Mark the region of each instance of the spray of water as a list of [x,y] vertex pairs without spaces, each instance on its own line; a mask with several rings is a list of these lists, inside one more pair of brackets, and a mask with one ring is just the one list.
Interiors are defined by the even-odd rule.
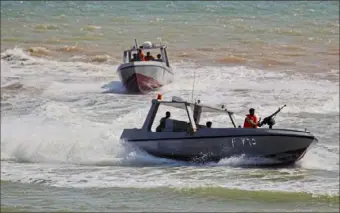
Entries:
[[[81,62],[58,62],[29,56],[20,49],[16,48],[2,53],[1,80],[2,95],[8,95],[8,99],[2,99],[1,151],[2,177],[12,180],[24,180],[28,182],[38,179],[51,180],[54,185],[102,186],[113,185],[142,186],[142,183],[134,181],[137,176],[143,181],[151,179],[143,169],[159,178],[154,180],[156,185],[184,185],[189,183],[180,179],[177,173],[165,172],[174,167],[178,168],[177,172],[187,174],[189,168],[202,169],[207,173],[214,173],[216,178],[223,167],[228,174],[222,172],[221,175],[226,176],[233,174],[239,166],[261,163],[267,159],[254,159],[243,156],[226,159],[205,165],[175,161],[153,157],[121,141],[120,134],[124,128],[140,127],[147,113],[151,99],[155,97],[155,93],[139,96],[126,94],[115,73],[115,67],[105,64],[97,65]],[[188,99],[193,96],[193,86],[186,83],[193,80],[191,73],[195,70],[194,88],[196,97],[204,103],[215,104],[227,104],[229,110],[236,112],[236,119],[239,123],[244,119],[244,115],[249,107],[255,107],[262,117],[271,113],[284,103],[288,105],[277,117],[277,127],[306,128],[316,134],[321,142],[310,150],[296,168],[303,171],[307,169],[335,172],[339,171],[338,156],[339,152],[338,123],[333,123],[331,128],[324,129],[339,114],[338,91],[338,83],[314,79],[306,76],[249,69],[245,67],[197,67],[193,64],[176,64],[176,78],[173,84],[165,86],[161,89],[164,98],[178,96]],[[88,171],[78,173],[75,180],[59,178],[61,169]],[[102,168],[99,173],[105,180],[96,179],[93,173],[98,172],[98,165]],[[193,179],[197,178],[197,185],[204,183],[199,181],[203,172],[195,176],[189,176]],[[269,187],[261,180],[257,180],[258,187]],[[224,124],[221,116],[215,116],[216,123]],[[301,186],[295,186],[303,190],[310,187],[300,182]],[[247,188],[235,178],[235,182],[231,183]],[[138,174],[134,174],[134,167],[138,167]],[[42,167],[45,172],[35,174]],[[53,167],[57,172],[48,173]],[[217,184],[219,179],[210,183]],[[128,180],[125,184],[120,179]],[[85,178],[87,182],[79,182]],[[180,170],[183,166],[187,170]],[[86,178],[89,174],[93,178]]]

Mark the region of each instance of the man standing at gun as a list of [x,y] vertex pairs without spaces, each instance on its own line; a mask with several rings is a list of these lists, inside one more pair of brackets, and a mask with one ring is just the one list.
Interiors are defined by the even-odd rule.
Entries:
[[249,114],[247,114],[245,119],[244,122],[243,128],[256,128],[260,126],[261,126],[259,121],[258,120],[257,116],[255,114],[255,110],[254,108],[250,108],[249,110]]
[[275,123],[274,117],[285,107],[287,106],[285,105],[281,107],[278,110],[269,116],[264,118],[262,122],[260,118],[259,121],[257,117],[255,114],[255,109],[251,108],[249,110],[249,114],[247,115],[246,116],[244,123],[243,128],[255,128],[260,127],[266,124],[269,125],[269,128],[272,129],[272,127]]

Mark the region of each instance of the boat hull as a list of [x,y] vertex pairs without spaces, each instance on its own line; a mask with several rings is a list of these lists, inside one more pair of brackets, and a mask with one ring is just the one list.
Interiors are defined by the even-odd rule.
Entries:
[[124,86],[129,92],[136,93],[146,93],[161,87],[172,82],[174,77],[174,74],[171,68],[167,67],[165,63],[153,61],[144,61],[142,62],[132,62],[120,65],[117,69],[117,72]]
[[185,132],[174,133],[164,132],[148,133],[137,129],[131,130],[124,130],[121,139],[133,144],[151,155],[159,157],[187,161],[206,162],[213,161],[218,161],[222,159],[237,156],[257,157],[270,159],[270,161],[262,162],[258,164],[277,165],[286,165],[293,164],[304,156],[308,148],[316,138],[308,132],[290,130],[254,129],[233,128],[235,129],[203,129],[191,135]]

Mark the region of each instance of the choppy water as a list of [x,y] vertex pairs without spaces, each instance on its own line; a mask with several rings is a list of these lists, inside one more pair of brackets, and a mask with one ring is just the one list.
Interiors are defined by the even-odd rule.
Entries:
[[[19,2],[1,2],[1,208],[33,210],[116,211],[269,211],[338,211],[339,207],[339,2],[130,2]],[[119,138],[123,128],[140,127],[156,91],[146,95],[127,95],[114,72],[121,60],[122,50],[131,46],[134,36],[140,41],[162,39],[169,47],[170,58],[176,70],[176,81],[160,90],[165,98],[175,95],[190,99],[194,72],[196,77],[194,97],[210,103],[226,103],[228,108],[237,113],[237,122],[241,122],[249,107],[255,107],[262,118],[284,104],[288,105],[277,117],[277,127],[307,129],[315,134],[320,140],[295,167],[272,169],[248,168],[244,166],[252,163],[255,159],[239,158],[224,159],[217,164],[197,165],[156,158],[122,145]],[[223,116],[213,116],[214,125],[221,125]]]

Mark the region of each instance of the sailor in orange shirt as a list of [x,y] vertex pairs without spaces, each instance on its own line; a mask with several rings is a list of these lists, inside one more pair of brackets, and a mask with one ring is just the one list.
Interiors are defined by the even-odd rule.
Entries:
[[243,128],[258,128],[256,127],[260,126],[260,122],[258,120],[257,116],[255,114],[255,109],[251,108],[249,110],[249,114],[247,114],[245,119],[244,122]]
[[145,60],[148,61],[154,60],[154,57],[149,53],[151,52],[147,52],[147,55],[145,56]]
[[143,52],[142,49],[139,49],[138,52],[139,57],[141,61],[145,61],[145,57]]

